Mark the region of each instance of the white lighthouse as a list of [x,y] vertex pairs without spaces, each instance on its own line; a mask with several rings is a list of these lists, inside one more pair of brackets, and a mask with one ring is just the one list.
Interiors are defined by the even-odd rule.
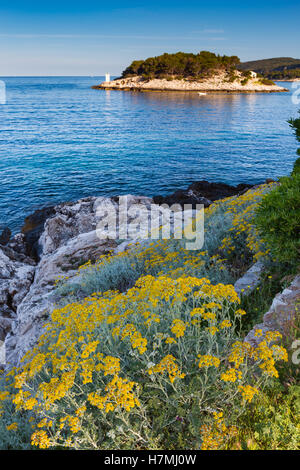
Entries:
[[105,82],[110,82],[110,75],[111,74],[107,73],[105,75]]

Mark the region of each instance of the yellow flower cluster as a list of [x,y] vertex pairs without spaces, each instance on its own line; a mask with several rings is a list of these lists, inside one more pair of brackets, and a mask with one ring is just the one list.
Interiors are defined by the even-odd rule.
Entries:
[[9,431],[14,431],[18,429],[18,424],[15,422],[11,423],[11,424],[6,426],[6,429]]
[[217,357],[210,355],[198,355],[199,360],[200,359],[198,364],[199,368],[206,367],[214,366],[215,367],[219,367],[220,363],[220,359]]
[[186,328],[186,324],[180,319],[177,318],[173,320],[171,327],[171,332],[178,338],[184,336],[184,333]]
[[[22,367],[11,375],[15,392],[11,398],[18,409],[31,410],[30,414],[34,415],[37,428],[32,437],[32,445],[42,448],[59,445],[75,447],[91,431],[84,445],[98,446],[94,441],[95,431],[104,422],[111,427],[118,417],[123,423],[145,419],[152,388],[157,396],[166,399],[171,393],[183,396],[188,393],[193,380],[200,386],[188,400],[207,400],[207,388],[217,385],[219,390],[223,390],[226,400],[233,395],[240,401],[251,401],[256,394],[254,390],[252,370],[259,368],[265,372],[264,376],[276,374],[275,364],[277,360],[286,360],[286,350],[273,342],[280,338],[277,333],[269,332],[257,348],[236,340],[240,318],[245,312],[237,308],[240,301],[232,285],[212,284],[209,279],[186,276],[175,279],[164,275],[157,277],[147,275],[139,279],[134,286],[125,292],[109,291],[102,294],[96,292],[80,302],[76,302],[54,310],[51,319],[38,345],[26,355]],[[221,446],[234,431],[224,425],[224,419],[215,418],[214,427],[203,430],[203,448],[210,448],[217,444]],[[0,400],[9,399],[9,393],[0,391]],[[85,425],[88,416],[94,427]]]
[[40,448],[41,449],[47,449],[51,444],[50,440],[47,434],[44,430],[39,430],[41,431],[37,431],[31,435],[31,444]]
[[149,368],[148,371],[149,375],[151,375],[157,373],[162,374],[166,371],[168,374],[170,382],[173,384],[176,378],[183,379],[186,375],[180,371],[177,364],[175,359],[174,356],[169,354],[169,355],[165,356],[158,364],[153,367]]
[[225,372],[221,374],[221,380],[223,380],[225,382],[234,382],[238,379],[241,379],[242,377],[242,372],[232,368],[225,371]]
[[203,425],[200,430],[201,434],[202,442],[201,450],[217,450],[224,449],[227,442],[235,436],[236,436],[238,431],[236,426],[226,426],[223,416],[223,412],[214,412],[213,415],[214,419],[214,423],[211,425]]
[[126,379],[122,379],[121,377],[116,376],[105,386],[106,395],[101,397],[101,394],[97,392],[93,392],[88,395],[88,399],[91,404],[95,406],[101,410],[105,410],[106,414],[110,411],[114,411],[116,407],[124,408],[127,411],[129,411],[136,406],[140,406],[139,401],[134,392],[133,389],[137,384],[130,382]]
[[242,396],[246,401],[251,402],[254,396],[254,395],[259,393],[257,389],[258,388],[253,387],[249,385],[244,385],[246,386],[239,385],[238,390],[241,392]]

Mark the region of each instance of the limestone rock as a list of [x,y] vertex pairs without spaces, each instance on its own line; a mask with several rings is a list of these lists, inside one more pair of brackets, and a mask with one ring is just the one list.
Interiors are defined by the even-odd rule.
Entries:
[[25,263],[18,260],[18,256],[14,257],[13,256],[9,257],[10,253],[4,252],[4,248],[0,248],[0,317],[14,317],[17,306],[20,303],[27,293],[33,280],[35,268],[33,263]]
[[268,312],[264,315],[262,323],[255,325],[253,329],[248,334],[244,340],[256,347],[264,337],[255,337],[255,331],[260,328],[264,334],[268,331],[278,331],[283,334],[284,334],[288,327],[294,319],[297,311],[299,316],[300,304],[300,275],[297,275],[289,287],[285,289],[280,293],[276,295]]
[[253,291],[257,286],[259,283],[261,275],[264,269],[264,266],[262,262],[258,261],[249,269],[246,272],[234,285],[234,287],[239,296],[240,294],[246,295]]

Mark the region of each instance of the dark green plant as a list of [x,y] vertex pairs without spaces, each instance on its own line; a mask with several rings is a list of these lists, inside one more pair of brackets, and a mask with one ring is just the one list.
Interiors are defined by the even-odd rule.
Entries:
[[249,79],[247,78],[246,78],[241,81],[241,85],[244,86],[247,84]]
[[[292,174],[292,175],[299,174],[300,174],[300,158],[298,158],[294,163]],[[300,149],[297,150],[300,151]]]
[[275,83],[271,80],[266,78],[262,78],[261,80],[260,78],[260,83],[264,85],[275,85]]
[[281,178],[280,183],[276,188],[265,196],[259,205],[254,220],[259,232],[269,248],[274,258],[279,261],[294,264],[299,263],[300,247],[300,174],[298,173],[290,177]]
[[[288,122],[293,129],[295,133],[297,139],[300,143],[300,118],[295,118],[297,119],[290,119]],[[297,151],[297,154],[300,155],[300,147]],[[299,112],[300,114],[300,111]]]

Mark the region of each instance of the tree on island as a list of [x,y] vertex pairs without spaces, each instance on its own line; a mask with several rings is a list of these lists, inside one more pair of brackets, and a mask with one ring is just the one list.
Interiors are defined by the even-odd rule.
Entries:
[[127,78],[131,76],[141,76],[146,79],[159,78],[189,78],[193,79],[198,78],[207,78],[218,72],[225,72],[231,74],[235,72],[237,66],[241,60],[236,56],[217,55],[208,51],[202,51],[197,54],[180,52],[172,54],[165,53],[159,56],[147,58],[146,60],[137,60],[132,62],[130,66],[125,69],[122,74],[122,78]]

